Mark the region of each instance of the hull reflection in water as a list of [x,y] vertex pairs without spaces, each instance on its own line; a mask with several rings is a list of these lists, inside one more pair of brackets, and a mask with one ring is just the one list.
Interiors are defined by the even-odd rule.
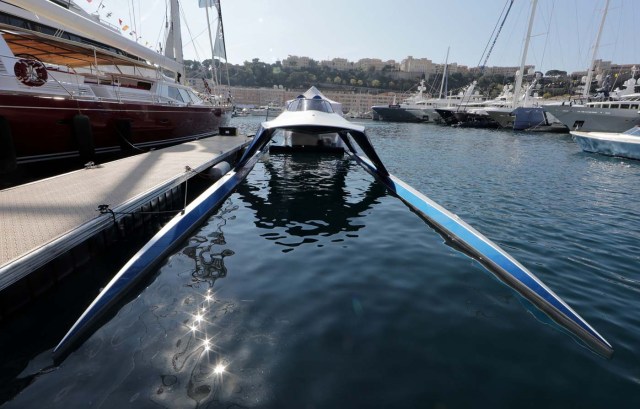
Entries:
[[357,220],[386,193],[385,186],[372,180],[365,192],[357,192],[357,197],[347,189],[346,179],[350,170],[355,164],[351,161],[333,155],[279,154],[264,163],[264,168],[269,177],[267,184],[267,194],[258,194],[258,188],[249,184],[241,184],[238,188],[238,192],[256,212],[256,227],[263,229],[279,228],[280,233],[268,234],[265,238],[285,247],[282,251],[287,252],[302,244],[316,242],[318,236],[327,237],[347,232],[353,235],[365,226]]

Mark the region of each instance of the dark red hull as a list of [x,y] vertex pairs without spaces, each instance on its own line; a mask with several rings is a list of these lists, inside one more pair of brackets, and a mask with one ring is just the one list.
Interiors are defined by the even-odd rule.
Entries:
[[[183,106],[157,105],[152,104],[85,101],[69,99],[57,99],[18,95],[0,95],[0,118],[4,118],[8,123],[18,165],[25,163],[47,161],[81,156],[81,152],[89,145],[96,158],[107,154],[118,156],[119,151],[123,156],[131,153],[136,148],[143,150],[172,145],[216,134],[220,126],[226,126],[231,116],[231,107]],[[79,114],[83,119],[85,126],[78,129],[77,120]]]

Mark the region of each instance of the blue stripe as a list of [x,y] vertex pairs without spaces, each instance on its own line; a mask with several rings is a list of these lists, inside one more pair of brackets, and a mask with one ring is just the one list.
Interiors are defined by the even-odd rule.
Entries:
[[87,332],[90,328],[108,309],[112,305],[124,296],[127,290],[138,281],[162,259],[168,255],[175,245],[182,241],[191,232],[207,217],[214,208],[224,201],[240,182],[241,183],[263,153],[259,151],[241,167],[236,169],[235,173],[225,181],[221,180],[208,189],[189,205],[183,214],[176,216],[162,229],[135,255],[121,269],[83,314],[56,347],[53,352],[55,357],[64,354],[80,336]]
[[[447,235],[458,240],[463,243],[474,253],[502,270],[520,283],[524,287],[539,297],[541,302],[554,311],[577,325],[590,336],[592,344],[597,344],[605,355],[610,355],[613,351],[610,344],[592,328],[576,313],[560,300],[561,299],[537,280],[534,275],[512,259],[495,244],[451,213],[440,206],[432,204],[428,198],[423,198],[403,186],[404,182],[392,175],[385,176],[379,174],[374,166],[364,158],[354,155],[357,161],[367,170],[382,181],[387,187],[398,196],[409,206],[417,211]],[[523,289],[516,287],[526,298],[536,304]],[[575,334],[585,339],[580,333]]]

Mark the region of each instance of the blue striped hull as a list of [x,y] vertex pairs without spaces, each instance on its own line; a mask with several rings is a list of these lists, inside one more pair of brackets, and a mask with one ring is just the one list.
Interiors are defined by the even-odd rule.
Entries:
[[418,213],[437,230],[442,233],[467,253],[479,261],[505,283],[514,289],[559,324],[568,329],[583,341],[595,351],[608,358],[613,355],[613,348],[604,338],[558,296],[534,275],[499,247],[455,215],[392,175],[381,175],[373,164],[366,158],[354,155],[355,159],[370,173],[381,181],[387,188],[401,199],[405,204]]
[[208,218],[212,211],[228,197],[238,184],[242,182],[258,160],[264,151],[258,151],[241,166],[229,172],[204,192],[188,206],[183,213],[176,216],[155,235],[151,240],[130,259],[112,279],[93,302],[85,311],[55,348],[53,352],[54,359],[58,360],[67,354],[79,340],[88,335],[91,329],[109,310],[116,303],[122,299],[129,289],[137,283],[163,259],[167,257],[176,246],[183,241],[203,222]]

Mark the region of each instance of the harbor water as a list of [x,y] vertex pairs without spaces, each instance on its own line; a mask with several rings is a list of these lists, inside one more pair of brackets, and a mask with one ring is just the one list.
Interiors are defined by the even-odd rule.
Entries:
[[[68,287],[1,328],[3,408],[435,408],[640,408],[640,162],[580,152],[571,135],[449,128],[431,124],[386,123],[362,120],[370,139],[390,172],[454,213],[504,249],[548,285],[614,346],[613,358],[602,358],[546,317],[477,262],[455,248],[348,157],[304,155],[269,155],[262,160],[224,204],[147,279],[80,347],[59,363],[51,362],[51,349],[95,296],[101,285],[90,283]],[[256,133],[261,117],[233,118],[241,132]],[[119,267],[108,260],[97,260],[98,267],[113,275]],[[37,319],[46,310],[52,319]]]

